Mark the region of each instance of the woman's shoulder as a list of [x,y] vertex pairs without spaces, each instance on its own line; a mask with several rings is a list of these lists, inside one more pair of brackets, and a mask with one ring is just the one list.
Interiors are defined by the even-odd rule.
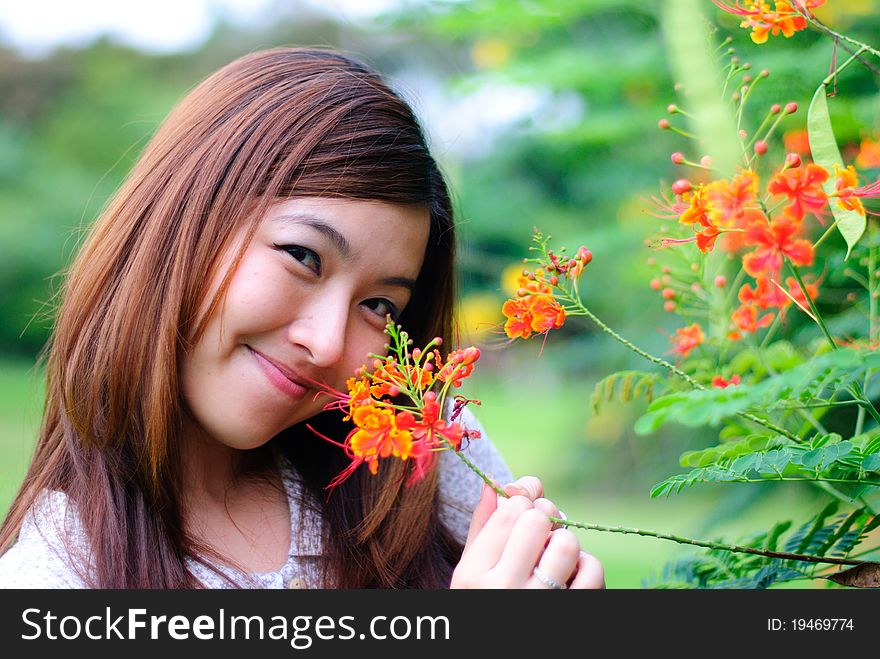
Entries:
[[[438,493],[440,505],[440,519],[462,544],[466,538],[472,513],[480,497],[483,481],[452,450],[440,452]],[[513,481],[513,476],[505,461],[474,414],[466,406],[458,421],[469,431],[477,431],[479,436],[463,442],[461,451],[486,474],[501,485]]]
[[76,568],[78,564],[70,551],[83,548],[85,541],[85,534],[74,506],[65,493],[58,491],[46,491],[41,493],[25,517],[16,542],[0,558],[0,588],[82,588],[86,587]]

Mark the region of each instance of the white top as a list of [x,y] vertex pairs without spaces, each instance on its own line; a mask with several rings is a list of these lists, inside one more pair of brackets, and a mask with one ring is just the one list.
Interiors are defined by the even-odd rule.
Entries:
[[[0,559],[0,588],[86,588],[74,569],[67,542],[76,548],[87,543],[86,534],[74,509],[62,491],[48,491],[43,493],[25,519],[16,542]],[[318,558],[322,555],[320,514],[304,503],[302,484],[291,464],[282,464],[282,478],[287,494],[291,519],[291,541],[288,559],[277,571],[246,574],[225,566],[217,566],[234,581],[234,586],[198,562],[190,560],[189,566],[194,575],[208,588],[305,588],[318,586]],[[482,480],[451,451],[442,451],[439,458],[439,477],[438,490],[440,519],[460,542],[465,542],[472,512],[480,496]],[[462,449],[471,460],[502,485],[513,480],[509,469],[471,412],[466,407],[460,420],[468,429],[480,431],[483,436]]]

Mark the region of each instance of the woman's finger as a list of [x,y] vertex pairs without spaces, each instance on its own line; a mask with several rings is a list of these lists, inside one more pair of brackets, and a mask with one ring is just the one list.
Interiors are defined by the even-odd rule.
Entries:
[[604,570],[599,560],[594,556],[580,550],[577,565],[577,571],[569,586],[572,589],[603,589],[606,587],[604,575]]
[[508,587],[522,587],[532,575],[533,568],[541,556],[550,535],[552,524],[547,515],[538,509],[533,508],[523,512],[516,521],[497,564],[493,570],[493,578]]
[[544,490],[542,482],[536,477],[532,476],[524,476],[512,483],[505,485],[503,489],[509,496],[519,495],[524,496],[534,502],[536,500],[544,496]]
[[475,536],[477,536],[493,513],[497,508],[497,494],[488,484],[484,483],[482,489],[480,498],[474,510],[468,532],[465,548],[465,552]]
[[[553,517],[565,519],[564,515],[553,502],[545,498],[541,497],[534,501],[534,507],[544,512],[549,517]],[[555,522],[553,525],[553,531],[563,526]]]
[[490,516],[476,535],[472,539],[462,557],[460,565],[467,563],[468,569],[479,571],[487,571],[495,567],[503,552],[517,519],[526,511],[532,509],[532,502],[523,496],[514,496],[507,499],[500,499],[497,504],[497,508]]
[[550,539],[539,560],[535,570],[530,579],[526,583],[526,587],[533,588],[557,588],[564,589],[567,583],[575,572],[579,561],[580,547],[578,540],[574,533],[567,529],[559,529],[550,533]]

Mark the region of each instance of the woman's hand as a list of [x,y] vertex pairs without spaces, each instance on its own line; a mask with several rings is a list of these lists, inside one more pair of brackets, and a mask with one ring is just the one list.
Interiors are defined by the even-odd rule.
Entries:
[[502,488],[511,498],[499,497],[488,485],[484,485],[481,498],[474,511],[463,555],[453,574],[451,588],[604,588],[604,571],[596,558],[581,550],[577,536],[566,528],[555,528],[548,516],[559,516],[559,511],[553,503],[543,497],[543,486],[537,478],[526,477]]

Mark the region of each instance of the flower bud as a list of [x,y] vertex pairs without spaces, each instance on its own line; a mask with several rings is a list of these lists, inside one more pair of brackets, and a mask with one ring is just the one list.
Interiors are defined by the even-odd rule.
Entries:
[[656,258],[654,257],[649,257],[646,261],[646,265],[650,267],[652,267],[657,264],[656,263]]
[[699,264],[697,263],[692,263],[690,266],[691,271],[693,272],[697,272],[699,268]]
[[798,168],[801,164],[801,159],[798,153],[787,153],[785,160],[785,164],[787,168]]
[[673,301],[666,301],[663,306],[665,312],[671,312],[675,311],[676,307],[676,303]]
[[674,182],[671,187],[673,194],[680,195],[690,191],[693,187],[690,181],[687,179],[682,178]]
[[679,108],[674,104],[669,104],[667,107],[667,112],[671,114],[676,114],[679,110]]
[[666,130],[670,129],[670,123],[667,119],[663,118],[658,121],[658,127],[662,130]]
[[752,78],[751,75],[744,75],[743,78],[743,82],[747,82],[745,83],[751,82]]
[[552,276],[549,278],[549,282],[551,286],[557,286],[558,284],[558,279],[556,276]]
[[671,300],[675,298],[676,294],[675,290],[667,287],[661,291],[661,296],[667,300]]
[[765,78],[769,77],[770,73],[769,69],[765,69],[760,70],[759,76],[763,78]]
[[698,293],[702,290],[700,284],[696,282],[691,285],[691,288],[694,292]]
[[679,152],[675,152],[671,154],[671,159],[674,164],[679,165],[683,164],[686,159],[683,153]]
[[781,108],[780,104],[776,103],[771,106],[770,110],[770,114],[774,115],[779,113],[780,112],[782,108]]
[[742,139],[746,139],[748,135],[746,131],[742,129],[741,128],[738,132],[739,137]]
[[662,269],[663,274],[669,274],[671,271],[672,270],[668,267],[670,266],[663,266]]
[[750,70],[751,68],[751,64],[747,62],[741,67],[745,70]]
[[418,360],[421,356],[421,351],[419,348],[415,348],[412,353],[413,359]]
[[797,103],[793,102],[790,102],[785,105],[785,113],[788,114],[792,114],[798,111],[798,107]]
[[654,290],[660,290],[662,286],[661,282],[660,282],[659,278],[653,278],[650,282],[650,287]]
[[719,275],[715,277],[714,281],[714,285],[718,288],[722,288],[726,285],[727,281],[725,276],[723,275]]
[[706,155],[707,156],[703,156],[700,160],[700,164],[704,167],[711,167],[712,165],[712,159],[710,156]]
[[768,146],[766,142],[762,140],[757,140],[754,145],[754,153],[759,156],[765,155],[768,149]]

